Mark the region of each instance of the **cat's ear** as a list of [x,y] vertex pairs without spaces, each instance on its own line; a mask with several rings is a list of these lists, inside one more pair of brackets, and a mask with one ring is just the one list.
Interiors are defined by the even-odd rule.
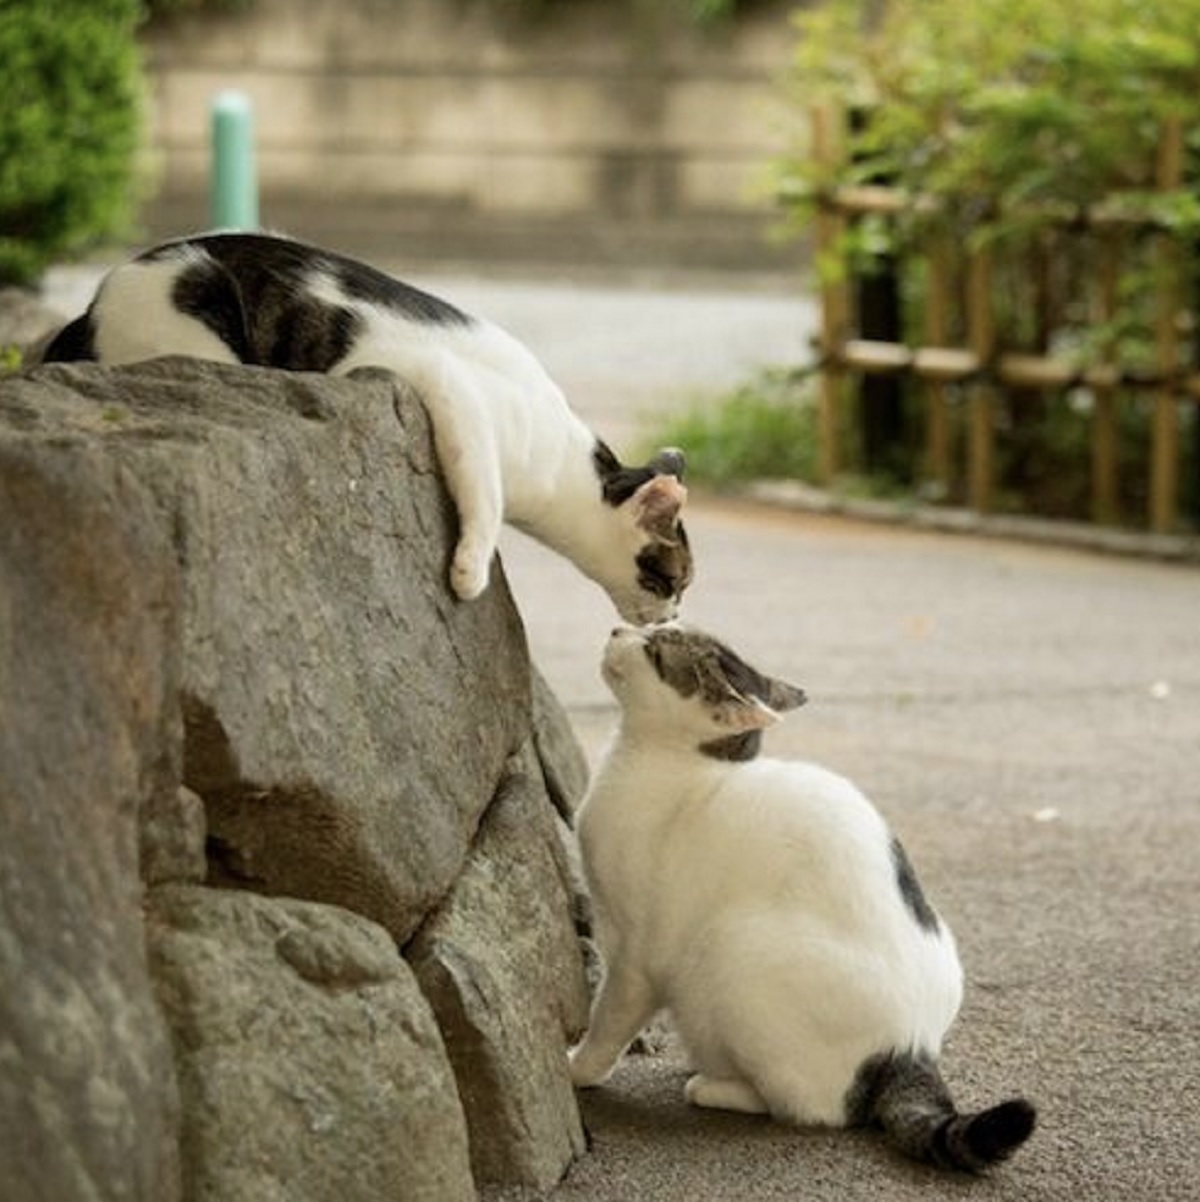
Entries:
[[729,648],[717,643],[716,663],[727,688],[732,696],[756,699],[777,716],[782,713],[797,708],[805,703],[806,695],[802,689],[780,680],[766,676],[748,664]]
[[731,693],[728,699],[719,703],[715,708],[714,716],[720,725],[731,731],[744,732],[756,730],[763,730],[781,720],[780,715],[773,709],[755,697],[748,697]]
[[638,488],[633,496],[637,525],[651,534],[668,541],[674,538],[679,515],[686,501],[687,489],[675,475],[662,473],[654,476]]
[[763,699],[767,705],[778,714],[798,708],[806,703],[807,699],[805,692],[801,688],[773,678],[763,678],[766,689]]
[[678,481],[683,482],[686,466],[686,458],[684,452],[679,448],[675,447],[661,448],[649,462],[648,469],[658,475],[666,475],[675,477]]
[[723,725],[738,731],[762,730],[782,720],[782,713],[797,708],[808,700],[803,690],[779,680],[762,676],[756,673],[753,692],[741,692],[731,686],[727,699],[717,705],[716,719]]

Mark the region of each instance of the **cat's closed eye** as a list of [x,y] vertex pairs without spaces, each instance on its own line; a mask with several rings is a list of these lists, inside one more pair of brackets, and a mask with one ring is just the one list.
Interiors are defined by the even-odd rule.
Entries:
[[648,591],[659,597],[666,599],[673,597],[676,590],[676,581],[649,557],[639,557],[639,584]]

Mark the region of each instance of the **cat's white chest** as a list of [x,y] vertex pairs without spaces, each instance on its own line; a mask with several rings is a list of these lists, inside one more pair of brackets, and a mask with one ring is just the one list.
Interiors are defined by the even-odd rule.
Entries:
[[704,922],[705,894],[725,873],[718,865],[714,876],[707,852],[707,816],[719,790],[720,774],[668,759],[616,750],[601,764],[578,818],[580,844],[596,909],[624,940],[644,949],[644,954],[660,959],[697,923]]

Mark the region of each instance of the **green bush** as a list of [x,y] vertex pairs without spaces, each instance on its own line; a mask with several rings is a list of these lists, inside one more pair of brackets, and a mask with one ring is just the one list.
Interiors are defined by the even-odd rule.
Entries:
[[[986,246],[994,263],[990,307],[997,351],[1056,357],[1081,369],[1100,362],[1114,364],[1130,377],[1190,370],[1200,359],[1200,340],[1192,318],[1200,288],[1200,0],[927,0],[825,0],[796,12],[797,45],[791,79],[798,136],[796,148],[776,163],[779,192],[792,226],[807,233],[833,189],[886,181],[910,202],[896,213],[850,220],[840,248],[816,264],[828,280],[846,269],[861,277],[885,265],[899,273],[903,342],[923,344],[926,294],[921,264],[930,247],[940,246],[952,275],[946,342],[965,343],[965,253]],[[1087,425],[1095,399],[1083,388],[1064,395],[1009,388],[1001,399],[996,463],[998,483],[1016,506],[1056,513],[1087,513]],[[836,116],[849,115],[841,155],[814,156],[804,133],[817,104]],[[1143,394],[1132,388],[1122,393],[1123,446],[1148,442]],[[1165,130],[1176,122],[1184,135],[1182,179],[1168,188],[1160,176]],[[1177,349],[1169,363],[1160,348],[1162,296],[1178,295]],[[1182,405],[1184,480],[1197,471],[1196,408]],[[906,381],[908,427],[920,426],[922,394]],[[1124,224],[1119,235],[1085,220],[1090,213],[1120,214]],[[920,478],[919,442],[912,440],[911,478]]]
[[150,18],[160,17],[167,18],[182,15],[188,15],[202,12],[221,13],[231,13],[249,9],[254,4],[254,0],[145,0],[145,7]]
[[122,229],[129,218],[133,197],[135,164],[140,132],[140,69],[134,34],[141,12],[140,0],[6,0],[0,10],[0,53],[4,94],[0,112],[0,283],[29,283],[55,258]]
[[[1200,230],[1200,200],[1186,187],[1164,195],[1155,191],[1155,158],[1164,118],[1181,117],[1195,150],[1200,133],[1200,0],[1042,0],[888,0],[826,0],[795,15],[799,37],[792,77],[802,122],[815,100],[871,110],[872,118],[855,132],[847,149],[853,166],[837,169],[835,179],[804,152],[780,164],[786,193],[805,219],[822,186],[886,178],[902,188],[939,200],[935,218],[975,230],[984,215],[994,234],[1014,222],[1051,222],[1054,208],[1115,201],[1146,204],[1169,226]],[[911,219],[929,218],[933,210],[912,211]]]
[[815,397],[812,379],[786,370],[774,369],[765,371],[714,402],[699,403],[655,429],[654,445],[677,445],[686,448],[689,480],[719,487],[746,480],[781,478],[812,480],[816,478],[817,436]]
[[[752,0],[620,0],[612,6],[651,19],[676,18],[700,27],[716,26],[735,17],[740,9],[748,7]],[[544,18],[558,10],[569,7],[570,0],[491,0],[502,11],[507,10],[527,18]],[[153,0],[157,5],[196,2],[198,0]]]

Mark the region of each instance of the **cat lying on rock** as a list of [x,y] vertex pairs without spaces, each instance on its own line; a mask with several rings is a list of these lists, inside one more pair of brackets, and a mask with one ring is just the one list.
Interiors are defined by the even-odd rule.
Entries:
[[117,365],[172,354],[293,370],[345,374],[363,366],[391,370],[417,388],[429,415],[443,474],[461,523],[450,574],[451,588],[465,601],[482,594],[504,519],[563,554],[607,591],[623,618],[639,624],[672,616],[693,572],[690,550],[680,515],[686,498],[681,452],[665,449],[643,467],[625,467],[569,408],[561,392],[527,348],[500,328],[359,262],[282,237],[231,233],[193,237],[159,245],[107,274],[87,312],[61,330],[44,351],[44,361],[93,359]]
[[870,802],[847,780],[814,764],[758,758],[762,730],[805,700],[801,690],[761,675],[715,638],[676,624],[613,631],[603,657],[603,676],[620,703],[620,724],[578,813],[578,831],[606,973],[583,1041],[571,1054],[571,1076],[579,1087],[603,1082],[628,1044],[660,1007],[670,1010],[694,1064],[685,1097],[695,1105],[772,1115],[801,1125],[880,1126],[899,1152],[943,1167],[976,1171],[1009,1155],[1034,1130],[1035,1110],[1025,1099],[1012,1100],[974,1114],[959,1114],[936,1065],[940,1046],[961,1002],[962,973],[952,933],[926,899],[904,850]]

